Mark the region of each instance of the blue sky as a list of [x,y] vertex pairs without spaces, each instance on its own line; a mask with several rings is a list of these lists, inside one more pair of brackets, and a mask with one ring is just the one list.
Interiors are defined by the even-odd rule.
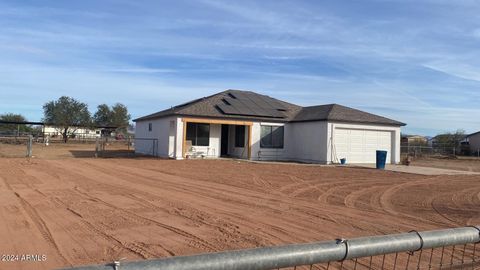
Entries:
[[408,123],[403,132],[429,135],[459,129],[471,132],[480,130],[480,22],[480,2],[475,0],[455,1],[446,0],[306,1],[227,1],[208,0],[174,1],[129,1],[114,0],[50,1],[0,0],[0,113],[11,112],[24,114],[29,120],[42,120],[42,104],[64,94],[88,103],[92,112],[99,103],[125,103],[134,118],[229,88],[252,90],[301,105],[337,103],[393,118]]

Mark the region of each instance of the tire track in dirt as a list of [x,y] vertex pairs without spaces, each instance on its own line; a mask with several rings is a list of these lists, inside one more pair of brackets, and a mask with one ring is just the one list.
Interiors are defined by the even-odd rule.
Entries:
[[[131,211],[124,209],[118,207],[103,200],[96,197],[90,195],[86,192],[82,191],[78,188],[74,188],[78,193],[83,195],[86,198],[94,199],[103,204],[107,206],[120,212],[122,212],[123,216],[142,223],[145,225],[150,225],[154,224],[177,234],[181,236],[186,237],[198,242],[203,248],[207,248],[210,250],[215,250],[215,246],[214,246],[200,238],[196,236],[181,229],[171,226],[149,218],[138,215]],[[174,254],[171,250],[167,250],[170,254]]]
[[[134,221],[137,221],[145,225],[150,225],[154,224],[165,229],[187,238],[190,239],[192,244],[197,247],[210,251],[216,250],[215,245],[208,242],[194,235],[183,230],[163,223],[149,218],[143,217],[132,212],[128,210],[120,208],[101,199],[97,197],[89,195],[87,192],[81,191],[78,187],[73,189],[85,198],[87,199],[94,200],[103,204],[122,213],[123,216],[129,218]],[[75,182],[79,185],[85,184],[85,179],[92,184],[98,184],[98,182],[82,174],[76,173],[72,170],[67,172],[64,167],[63,169],[67,175],[68,174],[76,175],[73,178]],[[126,194],[130,194],[132,190],[124,189],[118,186],[109,185],[102,183],[100,184],[107,186],[109,190],[122,191],[119,193]],[[168,254],[172,253],[174,252],[167,250]],[[81,178],[82,182],[76,180]],[[77,168],[76,171],[82,171]],[[134,196],[130,196],[128,197],[135,198]],[[66,174],[61,174],[64,176]]]
[[[92,223],[85,219],[82,214],[71,208],[68,204],[58,198],[55,202],[64,205],[65,209],[80,219],[79,221],[86,230],[91,233],[101,237],[111,243],[118,248],[122,248],[144,259],[155,257],[158,255],[154,254],[145,249],[140,245],[136,243],[130,242],[124,242],[110,234],[107,233],[105,229],[102,229],[96,226]],[[173,256],[171,251],[167,249],[164,250],[170,255]]]
[[[245,207],[252,208],[257,208],[261,207],[275,211],[279,214],[283,214],[282,211],[272,207],[271,202],[262,204],[257,203],[252,203],[259,199],[266,199],[260,194],[254,196],[256,192],[235,187],[236,191],[232,195],[227,198],[221,195],[217,195],[216,191],[223,191],[217,187],[214,191],[208,186],[208,182],[198,180],[193,184],[185,185],[185,183],[177,181],[167,184],[162,181],[162,186],[171,190],[176,190],[183,193],[189,193],[194,197],[205,196],[206,201],[207,200],[214,198],[225,203],[230,203],[228,207],[237,208],[239,205],[241,209]],[[254,227],[251,226],[250,222],[245,222],[245,216],[238,216],[231,212],[226,214],[232,216],[237,224],[242,224],[247,227],[249,227],[258,234],[260,233],[274,239],[278,239],[278,242],[284,242],[286,238],[281,238],[276,235],[271,233],[272,229],[275,225],[270,223],[266,224],[255,221],[258,225],[262,225],[266,229],[259,229],[258,226]],[[151,185],[158,182],[158,175],[165,175],[165,173],[156,172],[156,179],[144,174],[133,174],[129,172],[123,172],[135,179],[148,179],[145,183],[145,185]],[[124,168],[118,168],[115,173],[119,173],[119,170],[124,170]],[[235,200],[231,199],[231,196],[239,197]],[[226,189],[225,192],[231,192],[231,186],[230,189]],[[298,201],[303,199],[297,198],[294,200]],[[304,213],[313,217],[313,216],[307,212]],[[289,224],[289,226],[296,226],[294,223],[293,224]],[[178,179],[182,178],[178,176],[174,176]],[[263,244],[274,244],[273,242]],[[332,220],[330,217],[325,220]],[[105,166],[100,167],[105,170]],[[242,197],[247,194],[249,195],[246,197]],[[144,170],[136,170],[140,172]],[[150,169],[148,173],[152,173]],[[195,189],[195,192],[190,191]],[[140,182],[136,180],[135,183]],[[299,216],[298,219],[302,219]]]
[[[211,190],[210,187],[200,186],[199,184],[205,181],[199,181],[195,183],[195,186],[189,185],[185,185],[185,183],[177,181],[173,183],[169,182],[168,183],[162,182],[162,187],[167,187],[171,190],[175,190],[176,192],[187,193],[194,197],[204,197],[207,199],[215,198],[224,203],[231,201],[230,199],[220,195],[216,195],[216,192]],[[101,166],[89,164],[103,172],[110,173],[121,173],[129,176],[128,179],[136,179],[135,181],[136,185],[141,183],[147,186],[158,183],[158,178],[146,176],[142,174],[136,174],[126,171],[121,168],[115,170],[109,169],[105,166]],[[236,226],[227,222],[223,222],[220,224],[204,223],[204,224],[213,226],[223,234],[225,238],[237,237],[238,233],[235,229],[231,235],[230,230]],[[236,200],[231,202],[236,204],[247,203],[246,206],[253,206],[258,207],[257,204],[251,202],[256,200],[249,199],[241,201]],[[261,231],[271,237],[277,238],[276,236],[272,235],[265,231]],[[178,179],[184,179],[178,176],[174,176]],[[225,189],[225,192],[232,191],[228,189]],[[236,193],[238,197],[241,193]],[[262,195],[257,195],[259,199]],[[215,191],[221,191],[219,188]],[[164,173],[156,173],[160,175]],[[195,192],[191,191],[195,189]]]
[[[182,187],[182,192],[187,192],[187,190],[191,190],[202,191],[205,189],[205,193],[209,195],[205,197],[206,199],[211,198],[216,198],[215,191],[208,187],[204,188],[202,186],[198,185],[204,181],[195,181],[194,185],[187,185],[183,187],[183,182],[176,181],[172,184],[175,188]],[[363,214],[356,214],[354,218],[349,218],[344,222],[338,222],[351,228],[360,229],[360,227],[350,224],[352,220],[361,219],[366,216]],[[269,204],[255,204],[251,206],[252,207],[256,207],[270,208],[275,211],[278,209],[271,208],[271,200]],[[331,214],[323,214],[330,217],[334,215],[338,215],[339,210],[329,210],[323,210],[326,212],[331,212]],[[146,179],[151,178],[148,175],[140,174],[139,175],[135,174],[135,179]],[[250,196],[244,199],[244,201],[252,201],[251,197],[255,192],[250,191]],[[230,206],[239,204],[239,200],[234,200]],[[295,198],[295,202],[303,201],[308,202],[308,200],[304,200],[299,198]],[[236,197],[243,195],[239,192],[234,192]],[[200,193],[196,192],[191,195],[198,197]],[[314,217],[311,213],[305,212],[307,216]],[[329,218],[325,219],[319,217],[320,219],[325,220],[334,220],[333,218]],[[155,182],[146,182],[145,185],[150,185]],[[153,178],[150,181],[158,181],[158,179]],[[123,170],[123,168],[115,170],[118,174],[118,170]],[[162,186],[166,187],[164,182],[162,182]],[[298,219],[303,219],[306,217],[298,217]],[[295,224],[288,224],[291,226],[295,226]],[[170,190],[173,187],[168,186]],[[269,230],[271,229],[270,224],[269,224]],[[102,167],[104,170],[105,168],[103,165]],[[161,175],[163,173],[156,173]],[[250,207],[249,205],[246,205],[246,207]],[[300,226],[297,228],[301,230]],[[136,171],[142,171],[141,169]],[[177,178],[181,178],[178,175]],[[243,217],[237,217],[240,218],[245,218]],[[136,180],[136,184],[138,181]],[[220,200],[221,198],[217,198]]]
[[58,245],[53,237],[51,232],[45,222],[31,204],[20,196],[17,192],[14,192],[15,196],[19,199],[21,205],[27,214],[33,222],[38,230],[49,245],[51,245],[65,264],[70,264],[70,262],[62,253],[58,246]]
[[[37,188],[35,188],[22,177],[18,177],[21,179],[21,183],[24,184],[42,196],[56,205],[59,205],[65,208],[65,209],[76,217],[81,219],[79,221],[85,230],[104,239],[109,242],[115,247],[124,249],[141,258],[145,259],[149,258],[156,257],[157,254],[151,253],[140,245],[136,243],[132,242],[124,242],[114,237],[110,234],[106,233],[106,231],[101,229],[97,227],[93,224],[84,219],[82,215],[71,208],[63,201],[62,201],[57,198],[53,198],[48,196]],[[43,221],[41,228],[47,228],[47,226]],[[171,255],[173,254],[170,250],[166,250],[167,254]],[[25,177],[28,173],[24,170],[22,170]],[[14,194],[19,197],[18,193]],[[34,211],[33,207],[30,208]],[[28,204],[23,198],[20,199],[24,200]],[[53,238],[50,233],[51,238]]]
[[[396,210],[395,206],[392,202],[392,199],[396,196],[393,196],[401,190],[416,186],[427,185],[431,182],[438,179],[440,176],[435,176],[426,178],[395,185],[389,188],[382,193],[380,197],[380,204],[383,210],[394,215],[402,216],[411,220],[416,220],[423,223],[429,223],[433,225],[438,223],[438,221],[431,220],[427,220],[422,216],[417,216],[400,211]],[[456,223],[447,218],[448,219],[443,219],[451,226],[457,225]],[[439,216],[443,218],[443,214]],[[434,211],[438,213],[434,208]]]
[[[479,178],[443,177],[421,183],[423,176],[401,175],[393,173],[370,170],[339,169],[285,165],[280,166],[240,164],[221,161],[186,161],[99,159],[52,160],[38,160],[36,165],[11,163],[7,166],[0,164],[0,176],[7,174],[2,167],[13,167],[15,176],[9,179],[12,188],[31,203],[49,226],[56,240],[63,239],[63,243],[58,243],[70,260],[78,239],[79,249],[92,247],[87,240],[83,241],[75,236],[82,235],[96,239],[107,248],[88,257],[76,257],[75,263],[95,263],[110,259],[119,252],[142,258],[156,256],[165,256],[190,254],[199,252],[290,243],[309,242],[337,237],[349,237],[400,232],[415,229],[419,230],[442,227],[449,223],[435,211],[439,211],[458,223],[470,220],[480,202],[479,194],[474,180]],[[187,236],[177,233],[158,225],[154,221],[185,231],[209,243],[212,248],[199,244]],[[32,225],[36,241],[43,240]],[[29,175],[45,181],[40,186]],[[152,231],[156,238],[147,240]],[[9,187],[0,185],[5,193]],[[21,168],[27,175],[16,172]],[[63,231],[73,235],[70,239]],[[59,218],[69,220],[62,223]]]

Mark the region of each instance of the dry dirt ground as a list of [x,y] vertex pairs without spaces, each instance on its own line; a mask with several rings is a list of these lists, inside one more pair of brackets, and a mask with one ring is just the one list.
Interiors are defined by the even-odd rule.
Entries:
[[446,169],[459,170],[463,171],[480,172],[480,158],[472,157],[445,158],[428,157],[426,158],[420,158],[413,161],[411,165],[417,166],[430,167]]
[[219,160],[194,160],[178,161],[143,158],[73,158],[57,149],[57,157],[44,154],[44,158],[0,158],[0,254],[46,254],[45,262],[0,262],[0,269],[45,269],[108,262],[121,258],[132,260],[282,244],[307,242],[381,234],[480,224],[480,176],[424,176],[366,169],[287,164],[267,164]]

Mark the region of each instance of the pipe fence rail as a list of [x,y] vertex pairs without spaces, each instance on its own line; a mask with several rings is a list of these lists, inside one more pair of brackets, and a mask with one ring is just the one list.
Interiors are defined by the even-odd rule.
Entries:
[[299,244],[222,252],[187,256],[182,256],[159,259],[130,262],[116,261],[111,264],[70,268],[64,268],[71,270],[182,270],[265,270],[289,268],[291,269],[356,270],[370,269],[415,270],[453,269],[472,270],[480,269],[480,251],[477,245],[480,240],[480,227],[471,226],[459,228],[420,232],[412,231],[408,233],[347,239],[341,239],[305,244]]

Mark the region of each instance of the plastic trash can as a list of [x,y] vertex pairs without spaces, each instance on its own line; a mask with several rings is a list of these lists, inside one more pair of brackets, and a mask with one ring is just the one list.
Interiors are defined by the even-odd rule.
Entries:
[[376,153],[376,168],[379,169],[385,169],[386,160],[387,156],[387,151],[379,150],[377,150]]
[[341,165],[345,165],[346,163],[346,158],[341,158],[340,161]]

